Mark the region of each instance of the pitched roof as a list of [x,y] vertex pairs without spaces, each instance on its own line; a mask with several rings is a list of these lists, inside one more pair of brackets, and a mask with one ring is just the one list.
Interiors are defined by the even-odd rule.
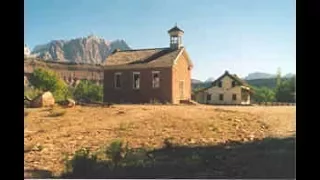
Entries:
[[[231,75],[233,74],[231,74],[227,71],[225,71],[225,73],[217,79],[211,83],[211,85],[202,89],[195,91],[198,92],[199,92],[210,88],[217,85],[217,84],[220,80],[226,76],[227,76],[234,80],[237,84],[237,85],[246,87],[250,87],[250,85],[248,83],[241,79],[235,74]],[[250,89],[249,91],[251,91]]]
[[239,78],[236,74],[231,75],[233,74],[231,74],[227,71],[225,71],[225,73],[217,79],[211,83],[213,84],[211,85],[216,85],[216,83],[220,81],[220,80],[226,76],[230,77],[232,79],[237,83],[239,84],[237,85],[244,86],[249,86],[249,84],[243,80]]
[[[185,49],[183,48],[176,49],[166,48],[154,48],[152,49],[142,49],[130,50],[116,51],[107,58],[104,65],[106,69],[118,68],[122,68],[126,69],[130,68],[134,68],[157,67],[170,67],[174,65],[175,61],[182,53]],[[190,63],[191,65],[191,60]]]
[[184,31],[180,29],[176,24],[174,27],[169,30],[168,29],[168,33],[176,31],[179,31],[184,32]]

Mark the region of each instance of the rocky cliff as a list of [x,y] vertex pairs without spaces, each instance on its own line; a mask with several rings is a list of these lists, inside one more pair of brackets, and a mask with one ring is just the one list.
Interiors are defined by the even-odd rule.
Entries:
[[42,59],[47,60],[51,60],[65,62],[85,63],[94,64],[99,64],[105,61],[108,55],[112,53],[115,49],[126,50],[131,49],[124,40],[107,41],[107,40],[100,38],[96,36],[88,36],[88,37],[69,40],[54,40],[47,44],[37,46],[33,49],[32,54],[37,54]]

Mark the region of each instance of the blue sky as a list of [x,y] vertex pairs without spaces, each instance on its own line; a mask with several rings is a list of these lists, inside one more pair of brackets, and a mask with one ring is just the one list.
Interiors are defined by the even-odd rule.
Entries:
[[169,47],[169,38],[167,31],[177,22],[179,27],[185,31],[183,42],[194,64],[194,68],[191,77],[205,81],[208,77],[218,78],[225,70],[243,77],[252,72],[259,72],[276,73],[279,66],[283,74],[290,73],[295,73],[296,69],[295,63],[296,59],[296,37],[295,0],[289,0],[25,0],[25,42],[31,49],[36,45],[48,43],[52,40],[82,37],[94,34],[108,40],[124,39],[131,48]]

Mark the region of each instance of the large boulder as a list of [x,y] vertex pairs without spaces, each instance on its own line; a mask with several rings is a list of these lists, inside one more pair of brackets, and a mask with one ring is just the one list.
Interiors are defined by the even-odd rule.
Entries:
[[33,99],[30,103],[30,107],[34,108],[47,107],[53,106],[55,104],[55,100],[51,92],[47,91],[48,92],[45,92]]

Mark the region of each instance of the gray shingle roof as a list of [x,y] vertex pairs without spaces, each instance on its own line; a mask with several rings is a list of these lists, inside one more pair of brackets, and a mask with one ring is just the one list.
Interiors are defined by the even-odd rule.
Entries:
[[140,68],[147,67],[170,67],[174,65],[175,60],[184,49],[184,48],[177,49],[165,48],[155,48],[151,49],[141,49],[131,50],[117,51],[112,54],[106,59],[105,64],[104,63],[105,68],[137,68],[142,67]]

